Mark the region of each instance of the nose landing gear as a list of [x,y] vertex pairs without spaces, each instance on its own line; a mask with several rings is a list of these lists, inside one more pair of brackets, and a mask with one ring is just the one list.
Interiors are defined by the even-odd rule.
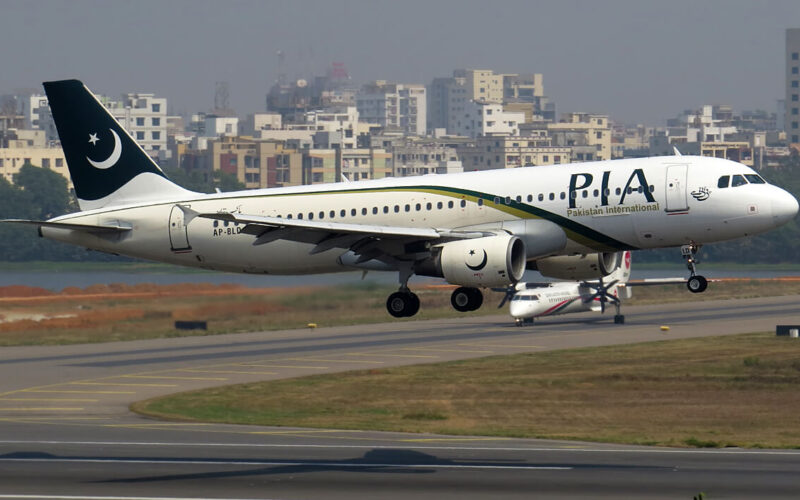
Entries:
[[690,276],[687,282],[687,287],[690,292],[695,293],[699,293],[703,292],[707,289],[708,283],[706,278],[696,273],[696,265],[700,262],[695,258],[701,246],[694,243],[681,246],[681,254],[686,261],[687,267],[690,272]]

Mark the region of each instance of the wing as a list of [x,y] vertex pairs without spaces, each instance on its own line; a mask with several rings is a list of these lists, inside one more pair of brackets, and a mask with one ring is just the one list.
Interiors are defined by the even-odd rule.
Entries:
[[244,224],[242,233],[254,236],[253,245],[262,245],[278,240],[296,241],[315,245],[309,253],[314,254],[337,248],[353,251],[358,257],[356,264],[374,259],[390,263],[400,260],[416,260],[429,256],[431,245],[459,239],[477,238],[494,234],[490,232],[478,231],[456,231],[444,229],[378,225],[352,224],[324,221],[302,220],[223,212],[198,214],[197,217]]
[[80,231],[95,234],[112,234],[130,231],[131,227],[118,224],[111,224],[95,225],[48,221],[43,221],[20,219],[5,219],[0,222],[7,223],[38,226],[39,228],[44,227],[56,228]]
[[[620,287],[650,286],[663,285],[679,284],[686,285],[687,279],[685,278],[676,277],[674,278],[652,279],[635,280],[626,282],[627,283],[621,283],[616,286]],[[717,280],[708,280],[710,282]]]

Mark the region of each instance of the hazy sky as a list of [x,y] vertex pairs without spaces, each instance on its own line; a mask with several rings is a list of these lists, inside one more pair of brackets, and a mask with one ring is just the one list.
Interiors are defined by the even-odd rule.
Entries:
[[212,1],[196,0],[120,1],[106,0],[22,1],[0,0],[0,94],[23,88],[40,88],[41,81],[79,77],[93,91],[115,97],[124,92],[150,92],[168,98],[172,114],[210,109],[213,104],[215,81],[229,81],[230,103],[239,115],[265,109],[265,93],[279,75],[277,50],[286,53],[285,71],[291,79],[322,74],[332,61],[343,62],[356,83],[377,79],[428,84],[433,77],[451,75],[454,68],[482,68],[503,72],[543,73],[545,93],[556,102],[557,112],[584,111],[607,113],[619,121],[659,125],[682,110],[715,103],[733,104],[734,109],[776,109],[776,100],[783,96],[785,28],[800,27],[800,0],[520,1],[445,1],[429,0],[363,1]]

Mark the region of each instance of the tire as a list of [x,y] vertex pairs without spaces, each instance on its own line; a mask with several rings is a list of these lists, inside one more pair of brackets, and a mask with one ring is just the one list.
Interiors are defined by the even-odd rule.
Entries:
[[707,288],[708,284],[706,278],[697,274],[696,276],[690,277],[687,281],[687,287],[690,292],[695,293],[700,293],[704,292]]
[[625,319],[624,315],[615,315],[614,318],[614,323],[617,324],[624,324]]
[[464,287],[460,287],[453,291],[451,298],[451,304],[454,309],[460,312],[466,312],[472,310],[470,307],[472,302],[470,288]]
[[411,300],[408,293],[398,292],[394,292],[387,298],[386,307],[390,315],[397,318],[406,317],[409,310],[410,310]]
[[416,315],[420,308],[420,300],[418,296],[412,292],[407,292],[410,299],[409,303],[409,307],[406,313],[406,317],[410,317]]
[[482,306],[483,302],[483,294],[479,289],[475,288],[468,288],[470,295],[470,311],[474,311],[478,309]]

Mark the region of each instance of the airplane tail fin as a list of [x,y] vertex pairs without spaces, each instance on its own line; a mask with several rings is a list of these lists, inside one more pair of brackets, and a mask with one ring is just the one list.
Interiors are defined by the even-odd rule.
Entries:
[[623,251],[618,266],[606,279],[607,281],[618,280],[618,284],[623,284],[629,281],[631,273],[631,251]]
[[64,80],[43,83],[81,210],[90,210],[115,205],[182,197],[192,193],[170,181],[154,161],[150,158],[92,93],[79,80]]

